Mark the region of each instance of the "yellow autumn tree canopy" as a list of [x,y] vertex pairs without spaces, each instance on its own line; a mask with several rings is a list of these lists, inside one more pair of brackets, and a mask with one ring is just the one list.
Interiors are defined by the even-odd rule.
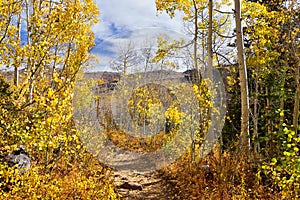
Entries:
[[[94,35],[90,28],[98,21],[99,11],[93,0],[65,0],[61,1],[27,0],[2,0],[0,4],[0,67],[9,69],[6,78],[0,76],[0,155],[7,155],[20,145],[24,145],[31,160],[31,166],[30,173],[20,175],[15,168],[10,167],[4,162],[0,162],[0,197],[6,199],[94,199],[98,198],[105,199],[111,199],[115,198],[112,186],[104,177],[105,169],[87,153],[81,142],[72,120],[72,113],[73,109],[72,102],[74,81],[79,71],[86,66],[88,61],[93,57],[89,52],[94,43]],[[96,177],[95,172],[101,172]]]

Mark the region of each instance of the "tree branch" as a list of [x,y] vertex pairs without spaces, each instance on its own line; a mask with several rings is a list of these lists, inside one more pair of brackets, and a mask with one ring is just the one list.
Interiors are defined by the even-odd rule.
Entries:
[[229,15],[234,14],[234,12],[230,12],[218,10],[219,9],[213,9],[216,11],[222,14],[229,14],[227,15],[231,14]]
[[223,55],[217,52],[214,52],[216,55],[221,57],[227,61],[230,65],[235,65],[230,61],[228,61],[230,60]]

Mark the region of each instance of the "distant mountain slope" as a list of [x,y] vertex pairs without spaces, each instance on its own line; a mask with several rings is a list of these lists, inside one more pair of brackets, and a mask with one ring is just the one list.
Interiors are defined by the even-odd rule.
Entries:
[[[183,79],[187,76],[189,76],[189,71],[188,73],[184,72],[178,72],[170,70],[159,70],[157,71],[152,71],[144,73],[142,72],[135,73],[134,75],[140,75],[145,77],[146,78],[151,79],[155,77],[161,77],[162,80],[182,79]],[[116,72],[110,72],[106,71],[104,72],[87,72],[85,73],[85,77],[89,79],[99,80],[103,80],[105,84],[106,83],[110,83],[120,79],[121,76],[120,73]],[[133,74],[129,74],[128,77],[134,76],[133,75]]]

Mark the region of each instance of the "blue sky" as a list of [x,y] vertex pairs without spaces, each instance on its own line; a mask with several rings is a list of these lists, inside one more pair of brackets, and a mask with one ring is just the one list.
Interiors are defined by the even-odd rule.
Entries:
[[96,45],[93,49],[93,53],[99,55],[100,63],[96,64],[92,70],[93,71],[101,71],[110,70],[109,63],[118,53],[119,47],[133,40],[136,48],[142,48],[146,40],[154,41],[160,34],[167,35],[171,39],[177,39],[183,36],[181,18],[179,15],[172,19],[164,13],[157,16],[155,4],[155,0],[108,0],[106,1],[96,1],[100,11],[100,22],[93,29],[96,39],[95,38]]
[[[166,13],[157,14],[155,3],[155,0],[100,0],[96,1],[100,11],[100,22],[92,28],[95,33],[95,39],[96,45],[93,49],[93,53],[97,54],[99,58],[99,63],[94,64],[94,67],[89,71],[111,71],[109,66],[111,61],[116,58],[120,51],[120,47],[123,47],[131,41],[137,49],[141,48],[145,48],[145,41],[150,42],[155,46],[156,38],[162,35],[167,36],[170,40],[182,38],[182,37],[187,38],[186,31],[184,31],[181,13],[176,13],[175,17],[171,19]],[[227,10],[231,11],[232,7],[230,6],[222,6],[222,10],[226,11]],[[231,48],[225,51],[233,51]]]
[[[183,26],[181,13],[177,13],[175,17],[171,19],[166,13],[157,14],[155,3],[155,0],[95,0],[96,3],[100,11],[100,22],[93,27],[93,30],[95,34],[95,41],[96,45],[91,52],[99,56],[99,63],[93,63],[93,67],[88,71],[111,71],[110,66],[110,62],[116,58],[120,52],[120,48],[130,42],[134,41],[134,45],[137,49],[149,47],[145,45],[146,41],[154,46],[157,38],[161,35],[167,36],[171,39],[178,39],[186,36]],[[23,30],[21,36],[23,41],[26,41],[27,37],[26,30]]]

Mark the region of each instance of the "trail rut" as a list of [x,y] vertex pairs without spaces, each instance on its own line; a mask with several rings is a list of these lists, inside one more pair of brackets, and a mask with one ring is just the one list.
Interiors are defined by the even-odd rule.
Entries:
[[172,200],[182,199],[179,194],[179,191],[176,189],[174,180],[166,180],[162,178],[162,174],[157,171],[145,172],[119,171],[115,171],[114,176],[114,180],[116,187],[116,192],[121,195],[122,195],[121,199],[128,200],[165,200],[174,199]]

